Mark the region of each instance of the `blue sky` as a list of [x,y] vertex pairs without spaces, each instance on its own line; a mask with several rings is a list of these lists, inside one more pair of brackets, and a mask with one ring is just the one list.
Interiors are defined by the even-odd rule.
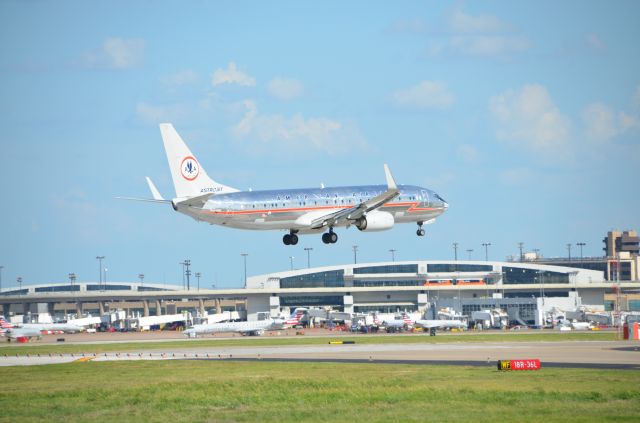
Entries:
[[[0,211],[0,259],[3,287],[12,286],[20,275],[26,284],[65,281],[71,271],[82,281],[98,279],[97,255],[105,255],[109,281],[135,280],[142,271],[146,282],[181,283],[181,261],[188,258],[202,275],[201,286],[238,287],[243,281],[242,253],[246,251],[249,275],[288,269],[293,255],[295,267],[306,267],[306,247],[312,247],[312,266],[352,262],[352,245],[359,245],[358,261],[390,260],[389,249],[396,249],[396,260],[453,258],[452,242],[459,242],[459,257],[484,259],[483,242],[491,242],[489,258],[501,260],[518,252],[518,241],[550,257],[566,255],[566,243],[587,242],[584,255],[601,255],[603,237],[609,229],[639,229],[640,125],[640,3],[633,1],[599,2],[594,1],[378,2],[163,2],[157,1],[85,2],[6,1],[0,3],[0,116],[2,127],[0,171],[4,201]],[[166,197],[174,194],[157,124],[171,121],[215,180],[244,190],[384,183],[382,164],[388,162],[398,182],[433,188],[450,203],[450,209],[418,239],[413,225],[400,225],[385,233],[360,233],[354,228],[339,231],[339,243],[325,246],[318,236],[304,236],[296,247],[283,246],[280,232],[250,232],[202,225],[161,205],[126,202],[114,199],[117,195],[149,197],[143,176],[150,176]]]

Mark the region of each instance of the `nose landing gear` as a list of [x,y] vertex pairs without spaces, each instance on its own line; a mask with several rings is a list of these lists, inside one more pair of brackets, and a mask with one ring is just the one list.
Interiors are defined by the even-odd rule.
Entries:
[[418,223],[417,221],[418,229],[416,232],[417,236],[425,236],[425,231],[423,228],[423,223],[425,222],[419,221]]

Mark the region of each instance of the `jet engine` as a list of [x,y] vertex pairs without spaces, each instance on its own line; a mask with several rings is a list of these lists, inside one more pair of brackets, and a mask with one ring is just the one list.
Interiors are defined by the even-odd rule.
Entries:
[[355,226],[361,231],[367,231],[371,232],[376,231],[381,231],[391,229],[395,223],[394,218],[390,213],[382,211],[372,211],[366,215],[356,221]]

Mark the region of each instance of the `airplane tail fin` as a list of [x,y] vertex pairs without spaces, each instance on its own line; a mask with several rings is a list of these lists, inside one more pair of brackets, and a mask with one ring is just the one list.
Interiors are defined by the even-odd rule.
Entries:
[[201,166],[195,156],[174,128],[172,124],[168,123],[160,124],[160,129],[177,197],[184,198],[199,196],[206,194],[220,194],[224,193],[237,192],[238,190],[218,183],[212,180]]
[[307,310],[303,308],[296,308],[291,314],[288,319],[285,320],[285,325],[290,326],[294,326],[298,325],[300,321],[306,312]]

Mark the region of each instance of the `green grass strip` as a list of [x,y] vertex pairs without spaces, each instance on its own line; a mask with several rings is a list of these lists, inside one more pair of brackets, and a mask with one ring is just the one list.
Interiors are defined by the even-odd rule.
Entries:
[[207,422],[416,422],[433,421],[516,422],[640,421],[640,371],[547,368],[533,372],[499,372],[493,367],[429,366],[378,364],[290,363],[206,361],[170,361],[140,362],[94,362],[39,366],[0,368],[0,379],[5,382],[0,393],[0,422],[93,422],[100,421]]

